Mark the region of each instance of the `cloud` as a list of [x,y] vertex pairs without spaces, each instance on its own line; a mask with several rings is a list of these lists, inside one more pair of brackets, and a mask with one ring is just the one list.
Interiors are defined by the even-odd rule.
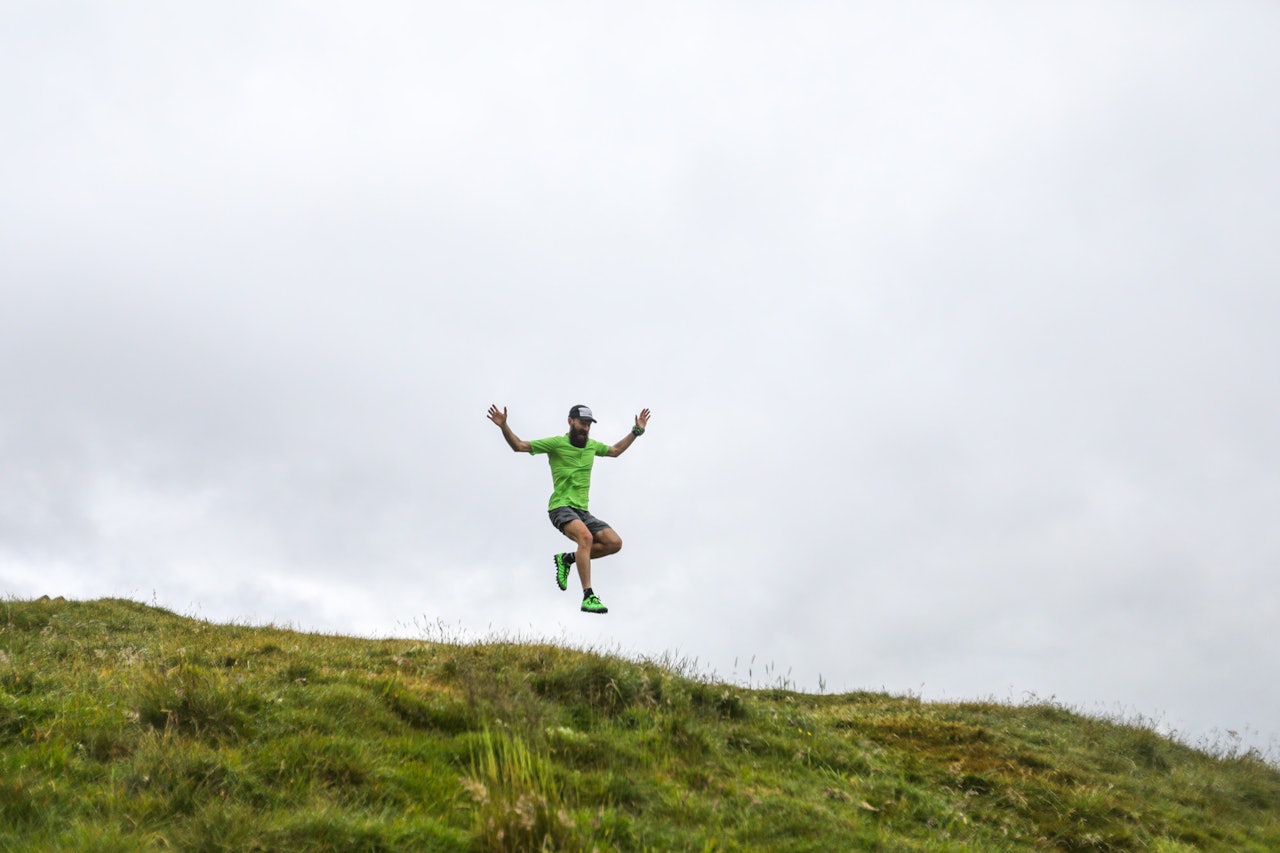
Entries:
[[[520,8],[504,4],[456,8],[229,5],[23,11],[0,38],[0,107],[14,120],[0,143],[0,388],[0,574],[7,594],[128,595],[212,617],[379,635],[443,624],[468,632],[540,634],[642,654],[682,653],[725,675],[844,689],[887,687],[946,696],[1043,695],[1167,714],[1192,730],[1265,724],[1278,697],[1256,678],[1268,661],[1277,469],[1275,234],[1280,132],[1269,9],[1086,5],[1069,9],[768,7]],[[551,584],[550,553],[564,542],[545,520],[546,462],[510,453],[483,413],[504,404],[523,438],[557,434],[575,402],[593,406],[610,441],[649,405],[654,427],[622,458],[598,463],[592,509],[618,527],[626,547],[596,571],[609,617],[588,623]]]

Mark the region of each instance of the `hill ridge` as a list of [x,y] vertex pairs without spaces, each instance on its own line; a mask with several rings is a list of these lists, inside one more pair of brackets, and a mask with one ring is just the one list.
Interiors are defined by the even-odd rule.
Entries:
[[235,624],[218,625],[121,598],[79,602],[44,598],[0,604],[0,850],[399,850],[1258,850],[1280,850],[1280,771],[1254,754],[1212,757],[1138,724],[1095,719],[1052,704],[1013,706],[992,702],[937,703],[867,691],[830,696],[730,685],[657,662],[539,643],[362,639]]

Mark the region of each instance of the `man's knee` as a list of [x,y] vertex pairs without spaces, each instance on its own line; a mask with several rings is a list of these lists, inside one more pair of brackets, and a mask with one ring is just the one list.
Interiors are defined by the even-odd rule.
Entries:
[[622,546],[622,540],[612,528],[606,528],[599,533],[596,539],[604,553],[610,554],[614,554],[621,550]]
[[585,524],[577,521],[566,526],[563,530],[564,534],[580,546],[590,548],[593,546],[594,538],[592,534]]

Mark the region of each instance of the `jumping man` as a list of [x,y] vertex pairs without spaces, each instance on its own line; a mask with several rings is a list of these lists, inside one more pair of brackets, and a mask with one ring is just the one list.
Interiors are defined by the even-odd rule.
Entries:
[[645,430],[651,412],[646,408],[637,416],[630,432],[611,446],[588,438],[595,419],[586,405],[573,405],[568,414],[569,434],[528,442],[517,437],[507,423],[507,410],[491,405],[487,417],[501,429],[506,441],[513,451],[548,455],[553,481],[553,490],[548,507],[550,522],[576,544],[576,550],[555,555],[556,581],[561,590],[567,590],[569,568],[576,564],[583,591],[582,611],[601,614],[609,612],[591,588],[591,560],[617,553],[622,547],[621,539],[611,526],[587,512],[592,467],[596,456],[619,457]]

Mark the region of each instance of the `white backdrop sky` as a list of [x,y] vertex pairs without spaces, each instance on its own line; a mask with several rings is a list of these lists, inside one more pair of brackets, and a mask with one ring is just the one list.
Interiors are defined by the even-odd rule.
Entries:
[[[1152,717],[1193,740],[1232,730],[1267,750],[1280,734],[1280,449],[1280,51],[1280,6],[1270,2],[646,3],[6,2],[0,17],[0,594],[133,597],[204,618],[372,636],[418,636],[431,624],[478,636],[547,637],[636,656],[685,655],[729,680],[788,679],[801,689],[914,691],[929,699],[1054,697],[1076,707]],[[577,401],[596,409],[596,438],[613,442],[648,405],[652,428],[623,458],[597,462],[591,508],[622,534],[624,551],[594,567],[608,617],[589,617],[553,585],[550,556],[566,542],[546,522],[546,459],[513,455],[484,414],[496,402],[525,439],[557,434]]]

